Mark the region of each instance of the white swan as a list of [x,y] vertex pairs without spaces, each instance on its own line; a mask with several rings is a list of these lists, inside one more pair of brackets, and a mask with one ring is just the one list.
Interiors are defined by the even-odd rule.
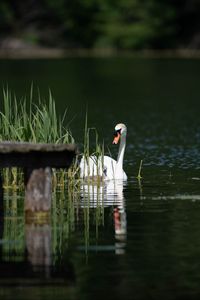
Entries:
[[83,178],[92,177],[94,178],[99,176],[103,178],[105,180],[109,180],[116,179],[127,180],[127,176],[123,169],[123,161],[126,143],[126,140],[127,128],[124,124],[120,123],[115,126],[115,132],[114,137],[113,144],[117,144],[120,139],[120,143],[117,161],[111,158],[112,157],[104,156],[103,158],[103,162],[101,157],[97,158],[96,156],[91,156],[87,160],[84,156],[81,160],[80,165],[80,177]]

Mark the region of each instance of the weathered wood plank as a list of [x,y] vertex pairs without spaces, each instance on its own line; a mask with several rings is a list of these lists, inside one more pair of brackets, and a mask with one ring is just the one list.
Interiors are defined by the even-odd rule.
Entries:
[[24,143],[0,142],[0,168],[9,167],[37,168],[53,167],[54,168],[68,168],[70,165],[77,152],[77,147],[73,144],[44,144]]
[[73,151],[76,149],[76,145],[74,144],[64,144],[44,143],[40,143],[22,142],[18,142],[6,141],[2,141],[4,142],[0,142],[0,151],[1,153],[20,152],[26,153],[31,151],[35,151],[50,152],[54,151],[58,152],[67,150],[69,151]]

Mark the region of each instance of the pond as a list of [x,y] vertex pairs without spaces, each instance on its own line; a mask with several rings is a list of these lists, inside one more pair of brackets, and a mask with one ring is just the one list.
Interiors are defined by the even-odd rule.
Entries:
[[[114,126],[120,122],[126,123],[128,129],[126,150],[124,160],[124,169],[129,177],[127,182],[111,181],[99,186],[83,184],[77,192],[57,187],[52,193],[52,212],[49,222],[34,224],[26,224],[23,211],[24,191],[5,189],[3,204],[4,215],[1,215],[0,224],[1,235],[0,242],[0,295],[5,299],[95,299],[161,299],[199,299],[200,263],[200,190],[200,90],[199,86],[200,70],[200,60],[186,59],[142,59],[130,57],[108,58],[72,58],[49,60],[0,60],[0,82],[2,87],[8,85],[19,98],[29,93],[31,83],[40,90],[42,98],[46,98],[50,87],[56,102],[60,115],[68,107],[66,126],[69,126],[77,143],[82,150],[85,118],[87,112],[89,126],[97,129],[100,141],[104,141],[106,153],[116,158],[118,149],[116,145],[112,145]],[[142,159],[142,179],[137,179],[138,169]],[[91,135],[91,152],[95,141],[95,136]]]

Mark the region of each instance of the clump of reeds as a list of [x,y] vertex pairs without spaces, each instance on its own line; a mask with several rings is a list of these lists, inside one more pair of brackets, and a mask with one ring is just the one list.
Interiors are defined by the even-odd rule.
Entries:
[[[23,142],[46,143],[74,143],[74,139],[70,131],[65,128],[66,118],[66,110],[62,116],[58,116],[56,109],[55,103],[50,90],[49,93],[48,101],[42,102],[38,91],[36,100],[34,97],[33,88],[32,86],[31,88],[29,96],[18,100],[15,95],[11,93],[8,89],[3,90],[3,102],[2,109],[0,112],[0,141],[18,141]],[[4,170],[4,186],[19,186],[23,181],[23,176],[21,172],[15,168]],[[63,172],[59,174],[59,178],[63,179]],[[54,178],[58,175],[54,171]]]
[[66,110],[62,117],[58,117],[55,105],[55,102],[52,96],[51,91],[49,91],[49,98],[45,103],[41,102],[40,95],[38,95],[38,99],[35,101],[33,101],[33,91],[31,87],[29,98],[25,97],[20,100],[17,100],[15,95],[12,94],[8,89],[3,91],[3,105],[2,110],[0,113],[0,141],[6,140],[21,141],[49,143],[73,143],[74,140],[69,130],[67,130],[64,126],[65,119],[66,115]]

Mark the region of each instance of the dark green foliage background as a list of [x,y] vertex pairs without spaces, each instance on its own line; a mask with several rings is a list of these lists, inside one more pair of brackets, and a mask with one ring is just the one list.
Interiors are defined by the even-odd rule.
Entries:
[[0,0],[0,40],[8,36],[17,37],[34,44],[44,45],[53,47],[90,48],[94,47],[98,48],[137,49],[156,49],[183,48],[187,47],[195,49],[200,47],[200,2],[197,0],[28,0],[24,1],[10,0]]

